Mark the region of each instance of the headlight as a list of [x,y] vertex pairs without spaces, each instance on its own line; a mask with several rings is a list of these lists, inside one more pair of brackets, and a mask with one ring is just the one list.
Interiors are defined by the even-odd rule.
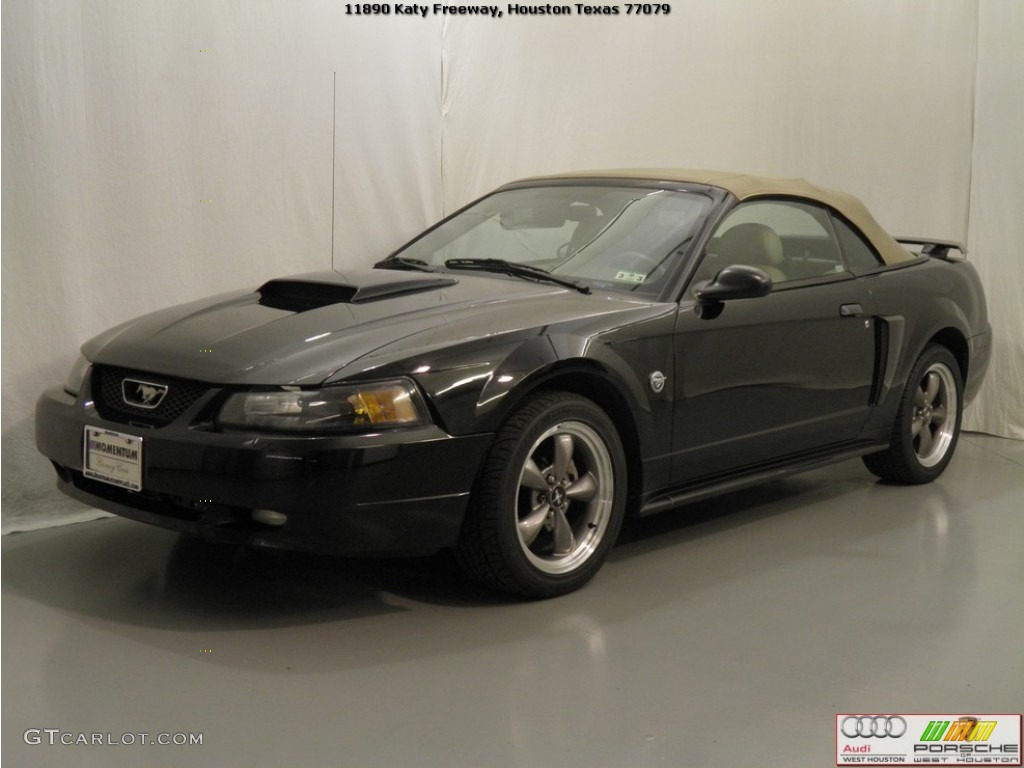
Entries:
[[85,357],[80,355],[67,376],[63,386],[64,390],[69,394],[77,396],[80,392],[86,376],[89,371],[91,364]]
[[339,385],[317,390],[285,389],[278,391],[249,392],[232,395],[223,406],[217,419],[218,426],[226,427],[302,431],[344,431],[417,425],[428,421],[428,412],[418,391],[411,381],[401,379],[352,385]]

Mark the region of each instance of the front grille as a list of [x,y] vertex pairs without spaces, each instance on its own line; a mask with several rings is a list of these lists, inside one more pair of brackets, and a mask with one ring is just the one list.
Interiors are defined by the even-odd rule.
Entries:
[[[208,384],[190,380],[111,366],[96,365],[92,375],[92,388],[95,405],[100,415],[105,419],[120,423],[144,424],[155,427],[165,426],[179,417],[210,389]],[[122,383],[125,378],[135,379],[168,387],[166,394],[156,408],[148,409],[125,402],[122,393]]]

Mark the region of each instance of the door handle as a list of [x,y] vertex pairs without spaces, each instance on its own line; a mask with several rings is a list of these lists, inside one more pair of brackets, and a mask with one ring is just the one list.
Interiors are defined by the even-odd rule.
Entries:
[[863,315],[863,309],[859,303],[850,303],[848,304],[842,304],[839,309],[839,313],[841,317],[857,317]]

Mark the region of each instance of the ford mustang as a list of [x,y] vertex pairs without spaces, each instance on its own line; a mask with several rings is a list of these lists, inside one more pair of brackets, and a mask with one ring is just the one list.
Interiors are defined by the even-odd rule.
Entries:
[[144,315],[87,341],[65,383],[43,392],[36,410],[36,446],[53,462],[62,491],[96,508],[210,540],[351,554],[423,554],[450,548],[469,575],[498,590],[545,598],[578,589],[596,574],[627,515],[649,515],[758,482],[856,457],[885,481],[915,484],[937,479],[954,456],[963,410],[979,389],[990,358],[991,334],[982,287],[961,246],[927,238],[898,241],[884,231],[857,199],[801,181],[702,171],[618,170],[532,178],[511,183],[455,212],[371,268],[302,274]]

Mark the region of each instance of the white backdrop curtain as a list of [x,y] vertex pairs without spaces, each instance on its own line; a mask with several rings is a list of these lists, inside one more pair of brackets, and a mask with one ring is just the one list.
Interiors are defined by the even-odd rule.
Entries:
[[347,16],[344,4],[309,0],[151,0],[5,0],[3,7],[3,393],[2,480],[4,532],[79,518],[83,513],[53,490],[52,470],[33,448],[31,413],[40,389],[62,380],[81,342],[102,329],[147,310],[301,271],[370,264],[434,219],[503,181],[522,175],[589,167],[644,166],[713,167],[807,178],[860,195],[890,231],[970,241],[971,257],[985,275],[998,341],[993,374],[967,426],[996,434],[1024,437],[1021,267],[1022,103],[1022,7],[1011,0],[842,0],[675,0],[669,17],[454,17]]
[[1024,214],[1024,56],[1024,3],[998,0],[984,0],[980,7],[979,46],[968,240],[971,258],[984,281],[991,319],[995,330],[993,360],[985,385],[974,405],[965,412],[965,428],[1024,440]]

